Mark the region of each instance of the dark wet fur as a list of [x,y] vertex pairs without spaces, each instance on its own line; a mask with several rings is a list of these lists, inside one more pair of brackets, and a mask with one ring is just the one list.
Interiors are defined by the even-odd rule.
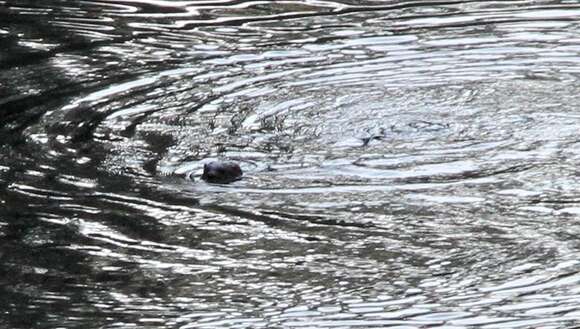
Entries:
[[204,181],[211,183],[226,184],[241,179],[243,173],[239,165],[233,162],[214,161],[204,165],[204,169],[203,174],[201,177]]

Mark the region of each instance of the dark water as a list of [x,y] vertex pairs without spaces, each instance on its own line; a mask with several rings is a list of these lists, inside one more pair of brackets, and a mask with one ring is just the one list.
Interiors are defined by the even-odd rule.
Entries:
[[[142,0],[108,1],[0,1],[0,328],[573,328],[580,324],[580,3],[573,1],[243,1],[167,1]],[[204,163],[216,158],[241,162],[246,178],[229,185],[211,185],[198,180]]]

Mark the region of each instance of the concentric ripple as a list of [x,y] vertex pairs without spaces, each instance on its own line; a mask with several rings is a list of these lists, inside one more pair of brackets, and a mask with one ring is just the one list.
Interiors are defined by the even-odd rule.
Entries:
[[[3,294],[1,324],[10,328],[51,327],[113,328],[469,328],[571,328],[580,319],[578,242],[580,140],[578,136],[579,5],[564,1],[179,1],[32,2],[0,0],[0,173],[0,252]],[[200,181],[203,164],[218,159],[238,161],[244,170],[244,179],[225,186]]]

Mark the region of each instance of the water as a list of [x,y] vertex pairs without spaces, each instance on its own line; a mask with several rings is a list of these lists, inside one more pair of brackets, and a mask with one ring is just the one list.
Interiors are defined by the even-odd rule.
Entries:
[[[579,136],[580,6],[574,1],[256,1],[10,1],[0,1],[0,283],[0,327],[15,328],[571,328],[580,324],[580,224]],[[211,185],[199,180],[203,163],[214,159],[237,160],[245,171],[245,179],[228,185]]]

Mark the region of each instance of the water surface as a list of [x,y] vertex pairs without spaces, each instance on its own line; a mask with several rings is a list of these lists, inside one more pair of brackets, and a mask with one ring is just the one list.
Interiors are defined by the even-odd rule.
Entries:
[[[15,328],[573,328],[580,318],[579,225],[580,93],[580,5],[573,1],[207,1],[9,1],[0,1],[0,233],[1,326]],[[212,185],[199,180],[203,164],[219,158],[240,162],[245,178],[230,185]]]

